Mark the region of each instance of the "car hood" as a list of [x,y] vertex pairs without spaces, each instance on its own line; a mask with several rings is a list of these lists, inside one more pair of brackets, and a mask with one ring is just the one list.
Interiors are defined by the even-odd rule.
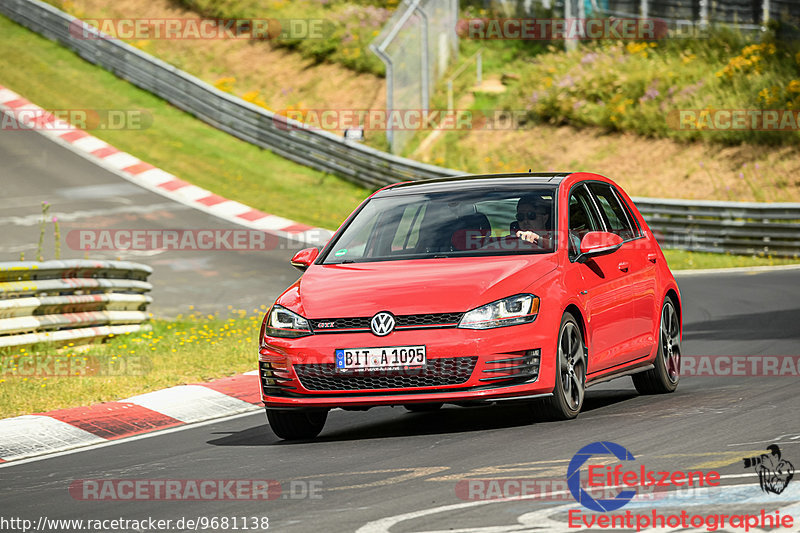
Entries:
[[556,254],[454,258],[360,263],[337,265],[312,265],[297,282],[280,297],[278,303],[309,318],[327,318],[373,316],[376,312],[385,310],[397,315],[431,313],[462,312],[498,299],[525,291],[531,284],[557,267]]

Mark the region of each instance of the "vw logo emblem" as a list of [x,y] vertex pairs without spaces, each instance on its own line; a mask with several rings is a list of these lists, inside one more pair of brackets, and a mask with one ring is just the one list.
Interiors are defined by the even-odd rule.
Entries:
[[383,311],[385,312],[380,312],[373,316],[370,323],[372,332],[377,336],[386,336],[394,330],[396,323],[395,318],[391,313]]

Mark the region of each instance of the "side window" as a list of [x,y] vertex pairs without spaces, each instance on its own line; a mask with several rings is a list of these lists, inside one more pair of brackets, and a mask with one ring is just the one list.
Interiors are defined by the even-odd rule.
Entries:
[[568,230],[569,244],[569,255],[570,259],[574,259],[579,253],[580,245],[581,240],[585,234],[591,231],[600,231],[603,229],[595,209],[590,195],[584,185],[578,185],[572,192],[569,199],[569,226]]
[[593,183],[588,185],[597,200],[598,205],[602,211],[602,215],[610,232],[617,234],[624,240],[628,240],[638,236],[638,232],[632,223],[628,213],[621,204],[617,196],[609,185],[597,183]]

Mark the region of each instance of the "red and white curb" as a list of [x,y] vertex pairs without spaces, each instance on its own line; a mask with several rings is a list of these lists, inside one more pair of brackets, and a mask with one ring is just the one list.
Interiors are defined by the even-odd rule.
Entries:
[[135,396],[123,400],[16,417],[0,420],[0,463],[8,462],[66,451],[188,424],[192,424],[262,409],[258,371],[242,374],[205,383],[178,386]]
[[323,228],[317,228],[264,212],[241,203],[224,198],[180,179],[173,175],[114,147],[82,130],[75,127],[27,100],[16,93],[0,85],[0,120],[5,110],[13,114],[15,121],[21,122],[25,127],[43,134],[80,155],[133,183],[180,203],[208,213],[233,223],[289,239],[299,244],[324,245],[334,232]]

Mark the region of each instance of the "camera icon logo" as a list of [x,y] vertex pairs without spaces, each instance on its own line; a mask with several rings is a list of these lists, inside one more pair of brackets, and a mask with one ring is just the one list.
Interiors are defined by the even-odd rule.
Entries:
[[794,470],[793,464],[782,458],[781,450],[775,443],[767,447],[769,453],[763,454],[757,457],[744,458],[743,460],[745,469],[753,468],[758,473],[761,490],[767,493],[781,494],[785,489],[793,478]]

